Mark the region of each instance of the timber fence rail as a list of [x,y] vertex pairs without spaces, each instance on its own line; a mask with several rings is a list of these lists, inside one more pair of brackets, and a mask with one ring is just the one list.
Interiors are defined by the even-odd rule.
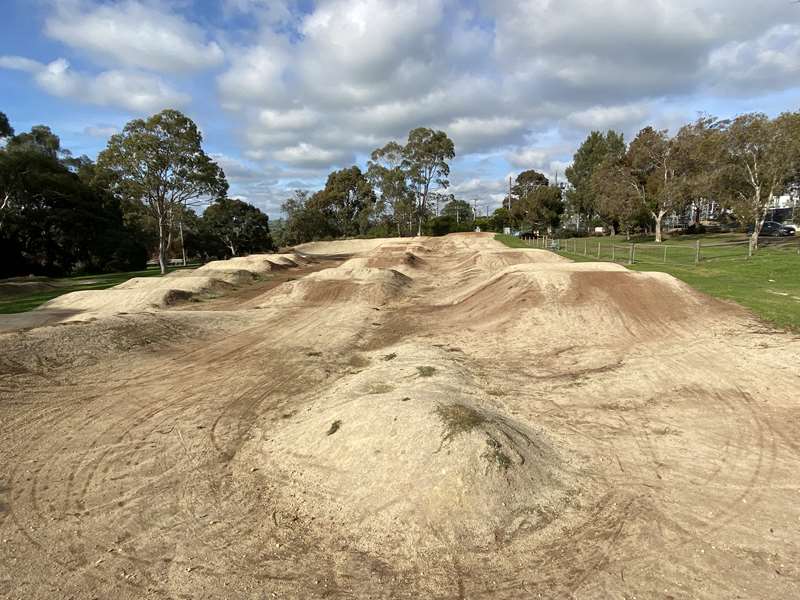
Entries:
[[[609,237],[588,237],[561,239],[544,236],[536,239],[525,240],[531,247],[545,249],[569,256],[573,255],[591,259],[629,264],[669,264],[696,265],[706,261],[729,260],[746,260],[758,252],[750,246],[749,239],[726,241],[704,241],[699,239],[676,244],[668,242],[658,243],[651,242],[643,243],[630,242],[620,243]],[[759,248],[771,248],[800,256],[800,238],[759,238]]]

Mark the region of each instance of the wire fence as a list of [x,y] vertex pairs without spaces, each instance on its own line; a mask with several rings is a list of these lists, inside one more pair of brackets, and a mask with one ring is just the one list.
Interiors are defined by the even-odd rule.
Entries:
[[[691,266],[710,261],[725,260],[746,260],[757,253],[757,249],[751,248],[749,239],[725,241],[709,241],[695,240],[682,244],[666,243],[642,243],[628,242],[620,243],[610,238],[594,238],[590,237],[561,239],[556,239],[545,236],[536,239],[522,240],[532,247],[546,249],[559,253],[626,264],[675,264]],[[792,238],[759,238],[759,248],[767,247],[800,256],[800,239]]]

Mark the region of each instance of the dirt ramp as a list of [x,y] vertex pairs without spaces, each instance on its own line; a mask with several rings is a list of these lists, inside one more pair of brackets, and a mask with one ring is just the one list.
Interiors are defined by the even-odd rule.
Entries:
[[632,272],[619,265],[604,263],[547,262],[521,264],[508,267],[453,299],[448,306],[439,306],[444,318],[481,327],[508,326],[535,339],[552,339],[567,336],[572,338],[647,337],[689,330],[705,321],[722,318],[732,310],[724,303],[708,298],[667,274]]
[[322,305],[350,302],[374,305],[381,305],[403,295],[412,282],[411,278],[396,270],[372,268],[364,266],[364,259],[352,259],[338,267],[316,272],[296,281],[293,281],[268,292],[254,301],[254,305],[260,307],[276,306],[283,304],[299,304]]
[[376,238],[374,239],[361,239],[339,240],[324,242],[311,242],[299,245],[295,247],[297,251],[305,255],[333,256],[350,255],[359,255],[371,252],[388,243],[393,244],[400,242],[400,238]]
[[194,274],[197,272],[189,272],[183,277],[141,277],[133,278],[114,287],[113,290],[158,290],[171,289],[195,293],[222,292],[230,290],[233,286],[220,278]]
[[405,247],[384,247],[380,253],[375,253],[367,258],[364,264],[368,267],[373,268],[392,268],[407,274],[412,274],[417,270],[429,268],[429,264],[421,254]]
[[165,279],[174,279],[188,277],[206,276],[217,279],[233,286],[247,285],[255,281],[256,275],[254,271],[225,266],[224,262],[218,265],[212,265],[211,263],[190,271],[185,270],[175,271],[165,276]]
[[41,306],[37,310],[58,310],[81,311],[68,319],[69,321],[84,320],[122,313],[129,313],[150,311],[165,308],[178,302],[190,299],[195,293],[188,291],[166,287],[162,288],[123,289],[91,290],[74,292],[57,297]]
[[[295,417],[262,443],[263,469],[279,474],[286,503],[300,502],[296,509],[322,523],[331,523],[363,550],[378,555],[412,553],[443,547],[483,548],[526,531],[544,529],[568,509],[579,487],[574,468],[543,431],[535,429],[482,402],[475,392],[456,383],[470,379],[468,374],[405,362],[392,369],[379,367],[360,374],[319,401],[314,409]],[[419,349],[397,350],[407,356],[419,358],[426,351]]]

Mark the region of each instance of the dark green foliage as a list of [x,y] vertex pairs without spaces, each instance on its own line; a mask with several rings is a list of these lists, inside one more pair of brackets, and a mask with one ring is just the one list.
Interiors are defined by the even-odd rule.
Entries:
[[589,216],[595,212],[595,197],[592,190],[591,179],[595,170],[607,156],[621,157],[625,152],[625,143],[621,133],[611,130],[603,134],[598,131],[592,131],[574,154],[572,165],[566,169],[565,174],[572,186],[567,199],[573,212],[583,218],[583,222],[587,224]]
[[[231,256],[244,254],[273,251],[275,247],[270,233],[268,216],[252,205],[237,199],[223,198],[216,201],[205,210],[200,225],[201,235],[208,235],[223,243]],[[205,239],[213,247],[215,242]]]
[[146,206],[150,216],[155,222],[158,234],[158,254],[161,271],[165,272],[171,234],[179,223],[181,211],[191,201],[201,198],[224,198],[229,188],[224,173],[202,150],[202,137],[195,123],[179,111],[168,109],[146,119],[135,119],[126,124],[122,132],[111,137],[106,148],[98,157],[101,176],[119,198],[133,203],[138,202]]
[[146,265],[146,252],[142,244],[135,239],[134,232],[124,225],[119,201],[103,189],[87,183],[56,157],[60,152],[58,144],[34,142],[38,134],[22,134],[13,139],[23,139],[0,151],[0,194],[6,199],[0,212],[0,248],[4,257],[0,269],[0,277],[30,274],[62,275],[78,271],[102,272],[114,269],[140,269]]
[[9,121],[5,113],[0,112],[0,139],[10,137],[14,135],[14,130]]
[[375,206],[376,199],[373,189],[357,165],[349,168],[333,172],[329,175],[324,189],[313,195],[307,203],[308,207],[321,213],[329,222],[330,229],[334,231],[337,237],[342,236],[346,237],[363,234],[369,229],[369,218]]

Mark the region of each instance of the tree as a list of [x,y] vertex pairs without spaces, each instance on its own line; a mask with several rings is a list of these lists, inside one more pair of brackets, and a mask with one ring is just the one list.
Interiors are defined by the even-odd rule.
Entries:
[[359,167],[355,166],[334,172],[329,175],[324,189],[313,195],[308,204],[310,208],[318,210],[330,219],[333,228],[339,236],[352,236],[367,231],[369,217],[375,205],[375,194],[369,182],[364,176]]
[[561,189],[553,186],[545,186],[537,184],[525,190],[512,206],[512,214],[518,219],[521,224],[528,224],[532,229],[545,228],[551,230],[559,225],[561,216],[565,209],[562,199]]
[[268,216],[257,208],[241,200],[228,198],[220,198],[210,205],[203,214],[202,220],[210,232],[224,243],[233,257],[240,253],[267,252],[275,249],[270,233]]
[[185,207],[188,202],[203,197],[220,198],[225,196],[228,188],[224,173],[202,150],[202,137],[193,121],[178,111],[169,109],[145,119],[136,119],[128,123],[122,132],[111,137],[106,148],[98,156],[98,166],[112,174],[110,180],[113,190],[120,198],[145,204],[158,226],[158,257],[162,275],[166,270],[166,259],[172,231],[180,207]]
[[6,201],[0,210],[0,252],[4,258],[0,265],[0,277],[32,273],[63,275],[78,270],[93,272],[145,267],[147,257],[145,249],[124,225],[118,200],[104,189],[87,183],[50,153],[30,144],[0,150],[0,189]]
[[381,202],[377,209],[380,214],[388,209],[396,225],[398,238],[402,235],[401,230],[401,224],[407,218],[410,206],[414,201],[408,185],[407,175],[403,168],[403,146],[395,142],[391,142],[386,145],[372,152],[370,161],[368,161],[367,178],[376,189],[380,191]]
[[513,196],[520,198],[530,192],[537,188],[549,186],[549,180],[545,175],[537,171],[531,170],[522,171],[516,178],[511,190]]
[[43,153],[53,158],[58,158],[62,156],[70,157],[71,153],[67,150],[61,148],[60,139],[48,126],[42,125],[36,125],[31,128],[30,132],[21,133],[12,137],[9,141],[7,146],[9,150],[14,150],[29,149]]
[[8,118],[6,114],[0,111],[0,140],[14,136],[14,130],[10,123]]
[[402,167],[406,172],[415,193],[418,224],[417,235],[422,235],[422,222],[426,212],[432,187],[434,183],[445,190],[449,185],[447,178],[450,170],[448,161],[455,157],[455,149],[452,141],[445,132],[426,128],[415,128],[409,134],[407,143],[403,149],[403,160]]
[[678,210],[686,205],[689,173],[685,168],[686,164],[678,151],[679,146],[675,140],[669,137],[666,130],[657,131],[651,127],[646,127],[639,132],[628,148],[626,160],[634,180],[633,186],[641,203],[655,220],[655,242],[662,243],[662,220],[665,215]]
[[281,209],[286,216],[282,244],[289,246],[327,237],[333,237],[335,233],[329,219],[317,208],[310,206],[310,193],[304,190],[296,190],[292,197],[283,202]]
[[625,143],[621,133],[610,130],[603,134],[598,131],[592,131],[573,156],[573,164],[565,170],[565,174],[572,187],[567,193],[567,197],[571,211],[578,216],[578,228],[582,217],[588,222],[595,210],[595,199],[591,182],[594,171],[608,155],[621,156],[625,153]]
[[474,220],[473,207],[466,201],[453,198],[444,207],[441,212],[442,216],[448,216],[454,218],[457,224],[464,222],[470,222]]
[[646,192],[638,187],[641,185],[621,156],[608,155],[594,170],[590,182],[595,214],[610,228],[613,237],[619,229],[629,230],[635,218],[637,207],[641,202],[640,195]]
[[800,132],[800,113],[783,113],[778,118],[771,120],[764,114],[756,113],[740,115],[728,124],[721,138],[721,157],[720,189],[727,197],[736,215],[741,219],[752,224],[751,248],[757,248],[760,229],[766,218],[768,208],[774,196],[781,192],[800,162],[799,136]]

